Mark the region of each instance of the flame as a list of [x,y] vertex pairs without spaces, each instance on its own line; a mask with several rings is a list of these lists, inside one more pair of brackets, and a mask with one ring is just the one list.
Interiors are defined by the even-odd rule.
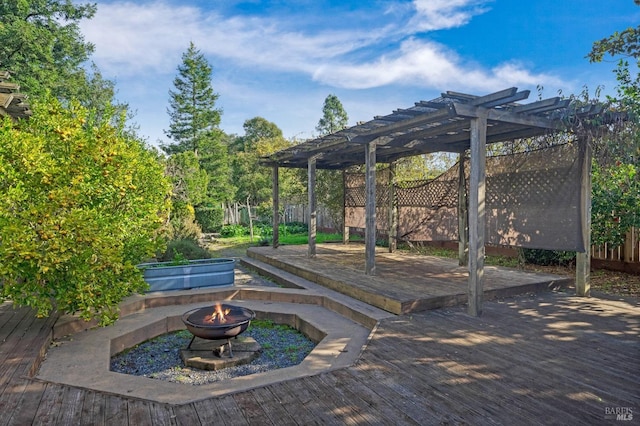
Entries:
[[210,323],[216,322],[221,323],[226,323],[226,315],[230,314],[231,309],[228,308],[223,310],[222,305],[218,303],[215,305],[213,313],[204,317],[204,321]]

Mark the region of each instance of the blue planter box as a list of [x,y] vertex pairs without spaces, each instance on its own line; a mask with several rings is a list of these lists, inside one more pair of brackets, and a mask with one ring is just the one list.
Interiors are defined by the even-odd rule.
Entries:
[[186,289],[215,286],[224,286],[233,285],[235,277],[234,273],[235,261],[232,259],[218,258],[220,259],[210,259],[190,260],[189,264],[181,265],[171,265],[171,262],[158,262],[141,264],[137,266],[144,270],[144,279],[150,286],[149,291],[157,291]]

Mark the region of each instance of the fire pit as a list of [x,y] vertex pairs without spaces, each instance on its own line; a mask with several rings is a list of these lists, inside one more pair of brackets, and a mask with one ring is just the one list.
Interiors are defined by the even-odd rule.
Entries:
[[233,357],[230,339],[235,337],[244,332],[255,317],[255,313],[251,310],[243,307],[225,304],[217,304],[211,307],[198,308],[187,312],[182,315],[182,321],[193,335],[193,337],[187,349],[191,347],[196,337],[209,340],[227,340],[217,350],[217,355],[221,357],[224,350],[224,345],[228,345],[230,357]]

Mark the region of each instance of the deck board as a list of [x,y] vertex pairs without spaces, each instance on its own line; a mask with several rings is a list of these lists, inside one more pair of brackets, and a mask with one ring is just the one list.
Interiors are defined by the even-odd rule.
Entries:
[[[395,314],[403,314],[465,304],[467,300],[468,282],[468,268],[459,266],[457,260],[428,256],[422,256],[401,252],[389,253],[380,249],[376,253],[376,276],[364,275],[364,246],[357,244],[319,244],[315,258],[309,258],[304,246],[283,246],[276,249],[269,247],[250,247],[247,252],[250,258],[276,267],[310,281]],[[572,280],[556,275],[525,272],[509,268],[485,266],[484,296],[487,300],[567,286]]]
[[35,318],[6,304],[0,305],[0,328],[5,327],[5,339],[0,341],[4,387],[0,396],[0,425],[51,424],[110,425],[114,424],[225,425],[391,424],[399,425],[447,424],[501,425],[510,424],[609,424],[604,412],[607,408],[626,407],[640,413],[640,338],[640,308],[636,300],[585,299],[561,292],[548,292],[486,302],[483,317],[469,317],[463,307],[453,307],[386,318],[381,321],[358,362],[350,367],[313,376],[291,380],[235,394],[182,405],[162,404],[34,380],[24,374],[38,359],[41,346],[45,344],[52,321]]

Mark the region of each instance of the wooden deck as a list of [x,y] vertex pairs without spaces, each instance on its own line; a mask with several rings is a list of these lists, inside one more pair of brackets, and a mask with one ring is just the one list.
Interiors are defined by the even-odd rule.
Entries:
[[[465,304],[467,300],[468,278],[468,268],[458,266],[457,260],[431,256],[414,255],[404,252],[389,253],[381,249],[376,252],[376,276],[364,275],[364,246],[360,244],[318,244],[315,258],[307,257],[307,246],[282,246],[275,249],[268,247],[251,247],[247,252],[249,257],[273,266],[395,314],[402,314]],[[565,287],[572,281],[564,277],[548,274],[530,273],[508,268],[485,266],[484,293],[485,300]]]
[[486,303],[483,317],[469,317],[461,306],[392,317],[381,322],[356,365],[316,376],[293,380],[235,394],[184,405],[161,404],[34,380],[29,377],[48,342],[54,318],[35,320],[29,308],[15,309],[9,302],[0,307],[0,425],[52,424],[57,425],[328,425],[357,425],[380,424],[398,425],[455,424],[519,424],[619,424],[610,413],[616,410],[631,410],[635,424],[640,417],[640,309],[637,302],[577,298],[564,293],[549,292]]

